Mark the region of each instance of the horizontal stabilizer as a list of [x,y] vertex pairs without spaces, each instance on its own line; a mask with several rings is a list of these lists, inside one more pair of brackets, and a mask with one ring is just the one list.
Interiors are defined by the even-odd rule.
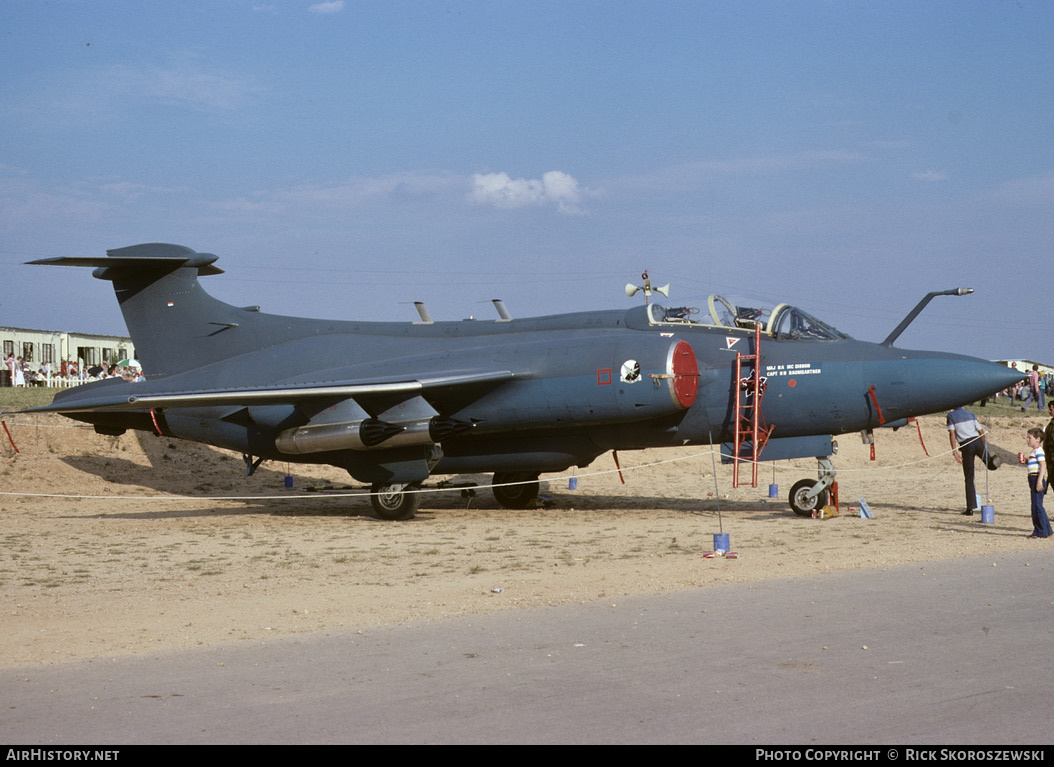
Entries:
[[[185,247],[157,243],[110,250],[107,257],[58,257],[35,260],[27,263],[35,265],[45,265],[89,267],[127,273],[132,272],[167,271],[184,266],[197,267],[199,276],[222,274],[224,271],[212,265],[218,256],[205,253],[198,253]],[[101,274],[96,274],[104,279],[108,277]]]

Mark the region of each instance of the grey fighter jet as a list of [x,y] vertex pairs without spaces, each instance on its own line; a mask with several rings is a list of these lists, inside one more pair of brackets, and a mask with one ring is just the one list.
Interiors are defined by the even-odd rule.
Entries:
[[536,500],[539,474],[587,466],[605,451],[720,443],[725,460],[757,466],[756,460],[816,457],[819,476],[795,484],[789,502],[796,513],[807,514],[826,502],[834,477],[832,436],[905,423],[908,418],[945,410],[993,394],[1022,378],[1003,366],[967,356],[894,348],[893,341],[935,293],[928,295],[882,343],[861,342],[791,305],[765,307],[712,295],[704,307],[666,306],[653,301],[625,309],[513,319],[500,303],[494,321],[433,322],[423,309],[418,322],[327,321],[274,315],[221,302],[204,292],[198,277],[221,274],[214,255],[171,244],[143,244],[109,251],[106,258],[48,258],[31,263],[94,267],[94,276],[112,283],[147,381],[107,379],[65,390],[38,411],[57,412],[111,434],[138,429],[242,452],[250,472],[264,459],[334,465],[372,488],[373,508],[382,519],[408,519],[417,511],[421,483],[438,474],[493,473],[494,494],[504,507],[525,507]]

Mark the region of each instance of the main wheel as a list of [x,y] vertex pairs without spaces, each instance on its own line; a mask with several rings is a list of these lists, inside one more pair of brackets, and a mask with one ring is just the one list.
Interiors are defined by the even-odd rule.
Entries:
[[495,472],[493,479],[493,494],[500,505],[507,509],[527,509],[538,496],[540,487],[537,473],[521,472]]
[[371,486],[371,502],[377,517],[384,520],[408,520],[414,516],[419,505],[420,493],[416,492],[403,492],[407,489],[416,490],[420,488],[420,483],[400,484],[388,484],[376,483]]
[[790,492],[789,501],[791,508],[797,516],[810,517],[814,511],[821,508],[827,504],[828,494],[827,489],[821,490],[813,500],[806,500],[807,494],[816,483],[814,479],[803,479],[794,484]]

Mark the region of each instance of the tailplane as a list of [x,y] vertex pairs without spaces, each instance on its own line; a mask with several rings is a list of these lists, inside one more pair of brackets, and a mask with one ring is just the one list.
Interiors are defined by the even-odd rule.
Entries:
[[95,267],[92,276],[113,282],[115,292],[138,358],[151,379],[186,371],[258,348],[258,317],[255,307],[242,309],[225,303],[207,294],[197,281],[199,276],[221,274],[222,270],[214,266],[217,256],[173,244],[151,243],[110,250],[105,258],[50,258],[30,262],[34,264]]

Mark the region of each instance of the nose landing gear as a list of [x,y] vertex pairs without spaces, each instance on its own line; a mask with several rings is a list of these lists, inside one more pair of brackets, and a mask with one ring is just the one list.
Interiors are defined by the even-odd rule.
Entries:
[[817,510],[827,505],[830,499],[830,490],[835,484],[836,472],[829,457],[818,457],[818,480],[803,479],[795,483],[790,491],[789,502],[792,509],[797,516],[810,517]]

